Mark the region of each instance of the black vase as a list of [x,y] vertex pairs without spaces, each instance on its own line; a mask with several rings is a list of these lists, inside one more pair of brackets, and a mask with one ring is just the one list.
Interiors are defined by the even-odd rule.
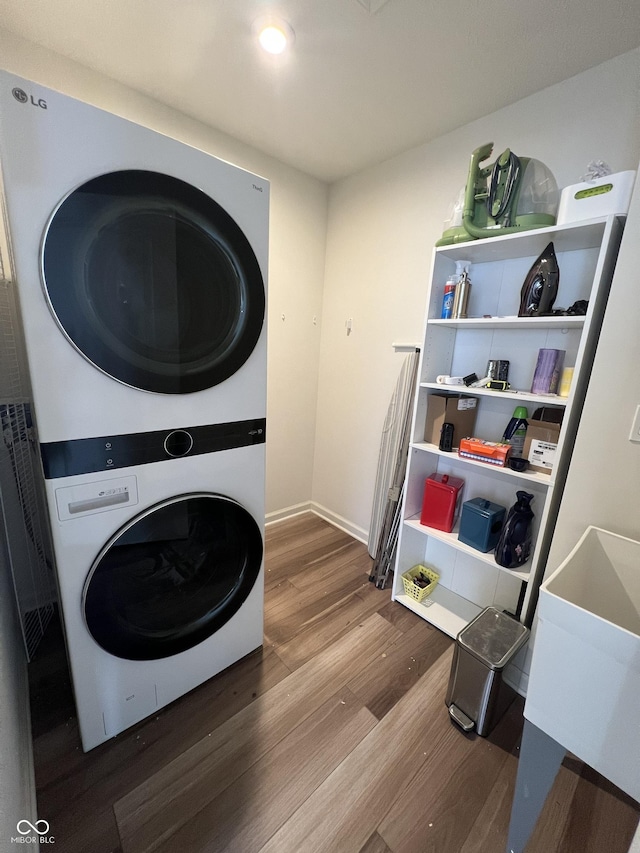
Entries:
[[503,567],[511,569],[517,568],[528,560],[531,548],[531,531],[534,514],[529,506],[534,496],[523,491],[517,491],[517,502],[510,508],[494,552],[496,562]]
[[552,241],[547,246],[529,270],[521,289],[521,298],[518,316],[523,317],[549,315],[551,310],[557,295],[559,282],[559,269]]

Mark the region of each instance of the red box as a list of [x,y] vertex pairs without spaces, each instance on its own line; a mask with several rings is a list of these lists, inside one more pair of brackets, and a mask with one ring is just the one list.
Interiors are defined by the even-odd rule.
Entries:
[[460,441],[458,453],[460,457],[467,458],[501,467],[505,466],[511,451],[511,446],[506,443],[485,441],[485,440],[474,438],[465,438]]
[[450,475],[433,473],[426,479],[420,523],[446,532],[452,532],[459,511],[464,483],[463,479]]

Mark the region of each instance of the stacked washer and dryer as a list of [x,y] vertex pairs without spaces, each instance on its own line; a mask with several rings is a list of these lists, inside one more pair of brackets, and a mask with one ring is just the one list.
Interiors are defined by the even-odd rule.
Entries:
[[0,76],[0,157],[13,282],[18,298],[56,568],[57,584],[83,748],[87,751],[163,707],[259,647],[263,639],[263,560],[266,382],[266,298],[269,186],[263,179],[170,138],[36,84],[2,72]]

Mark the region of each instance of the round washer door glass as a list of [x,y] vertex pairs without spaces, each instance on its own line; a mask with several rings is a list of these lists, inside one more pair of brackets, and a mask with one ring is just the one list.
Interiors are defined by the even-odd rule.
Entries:
[[115,535],[98,556],[87,578],[83,593],[84,618],[89,631],[100,646],[117,657],[132,660],[148,660],[164,658],[192,648],[213,634],[237,612],[253,589],[261,569],[263,550],[262,535],[253,517],[235,501],[221,496],[197,494],[180,497],[161,503],[135,518]]
[[230,377],[245,363],[256,345],[263,326],[265,309],[264,283],[257,258],[243,231],[229,214],[205,193],[178,179],[154,172],[130,170],[106,174],[87,182],[66,197],[51,218],[43,240],[42,273],[48,300],[59,325],[76,348],[99,369],[128,386],[154,392],[173,394],[190,393],[211,387]]

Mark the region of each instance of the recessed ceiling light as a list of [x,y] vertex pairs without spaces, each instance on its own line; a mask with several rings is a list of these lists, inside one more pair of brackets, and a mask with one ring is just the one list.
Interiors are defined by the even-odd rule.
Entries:
[[259,21],[257,28],[259,43],[264,50],[275,55],[281,54],[293,43],[295,36],[292,28],[286,22],[277,20]]

